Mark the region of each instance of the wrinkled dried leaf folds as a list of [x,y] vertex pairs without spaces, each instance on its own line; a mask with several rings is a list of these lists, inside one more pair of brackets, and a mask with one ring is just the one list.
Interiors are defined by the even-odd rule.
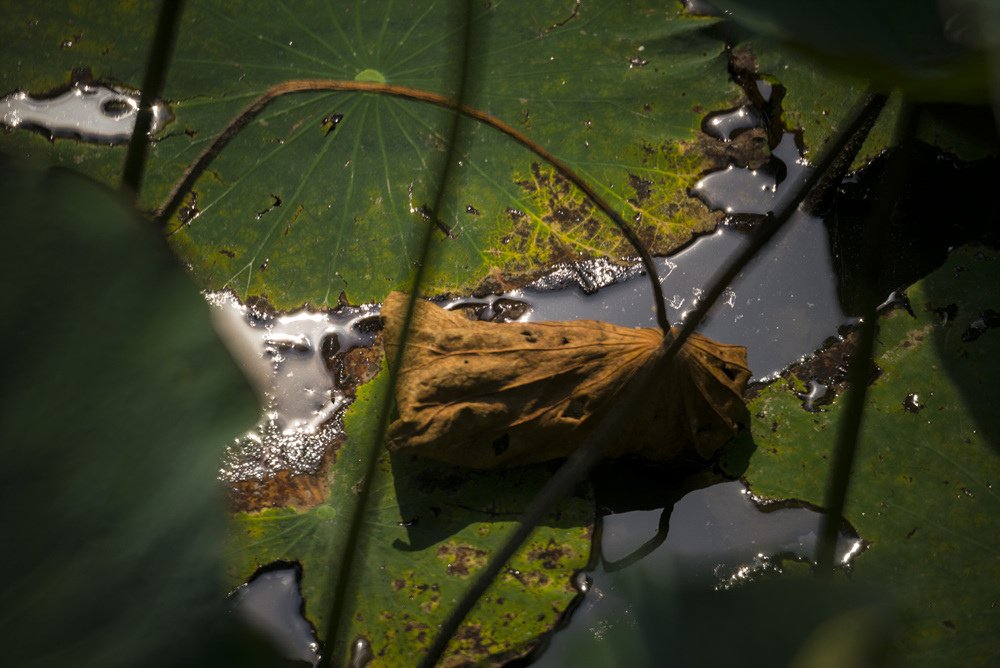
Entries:
[[[744,420],[743,392],[750,375],[744,347],[718,343],[698,335],[692,336],[672,364],[663,364],[663,334],[657,329],[623,327],[596,321],[580,321],[496,324],[469,320],[466,316],[422,300],[417,302],[395,393],[399,417],[390,426],[388,447],[478,469],[523,465],[568,456],[611,410],[618,395],[645,365],[661,365],[653,389],[614,443],[607,444],[605,454],[612,458],[633,453],[651,461],[669,461],[685,453],[708,459],[732,436]],[[391,358],[397,352],[408,296],[392,292],[383,304],[386,349]]]

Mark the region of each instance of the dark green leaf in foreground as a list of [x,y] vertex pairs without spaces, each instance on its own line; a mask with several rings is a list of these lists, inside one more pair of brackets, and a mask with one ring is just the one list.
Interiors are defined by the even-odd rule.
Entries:
[[[170,231],[190,222],[171,240],[206,288],[232,287],[241,297],[266,295],[277,307],[332,304],[343,289],[354,302],[376,300],[407,283],[425,213],[436,186],[449,112],[420,102],[381,95],[345,92],[302,94],[279,99],[233,140],[195,185]],[[707,164],[695,141],[703,113],[734,103],[739,91],[728,79],[724,43],[712,33],[716,20],[683,16],[680,5],[646,2],[522,2],[477,3],[470,68],[480,74],[468,103],[501,119],[563,159],[634,223],[653,252],[666,253],[714,226],[715,218],[686,192]],[[456,88],[459,36],[453,2],[343,4],[332,0],[296,3],[200,2],[188,4],[165,93],[176,117],[151,150],[143,203],[153,209],[185,169],[240,110],[272,86],[293,78],[381,81],[453,97]],[[436,291],[471,287],[495,270],[506,276],[531,276],[557,261],[604,255],[615,260],[634,254],[604,218],[546,163],[495,130],[467,120],[464,131],[467,141],[440,216],[439,258],[427,286]],[[125,66],[126,50],[59,50],[49,27],[25,29],[33,14],[24,8],[3,28],[2,56],[22,65],[3,74],[3,88],[65,85],[72,67],[91,67],[96,78],[111,78],[137,85],[137,75]],[[1,138],[8,151],[46,156],[115,181],[120,163],[100,156],[122,152],[18,131]],[[85,35],[80,45],[112,43],[127,27],[48,7],[44,19]],[[127,15],[138,24],[140,12]]]
[[[372,513],[365,521],[365,552],[356,559],[357,577],[352,586],[351,620],[343,635],[325,646],[345,666],[352,642],[361,636],[370,642],[377,666],[412,665],[434,638],[436,630],[456,600],[516,522],[526,504],[551,473],[546,467],[529,467],[498,473],[476,473],[409,456],[383,454],[373,489]],[[450,662],[494,666],[530,651],[543,633],[550,631],[576,595],[571,576],[587,564],[594,503],[587,490],[557,506],[515,558],[452,641]],[[260,566],[276,560],[296,560],[303,566],[302,585],[307,617],[318,629],[324,629],[337,567],[330,558],[342,553],[349,515],[364,467],[359,454],[366,452],[375,429],[374,409],[388,385],[384,372],[358,390],[358,398],[345,419],[348,441],[337,451],[327,501],[308,510],[284,508],[237,514],[231,530],[231,573],[234,586],[247,578]]]
[[4,257],[0,265],[0,302],[5,318],[0,343],[5,355],[0,407],[0,446],[3,462],[0,491],[7,518],[2,556],[3,637],[0,664],[15,666],[118,666],[187,664],[205,657],[207,639],[217,648],[224,590],[220,576],[219,538],[226,516],[215,475],[222,444],[253,422],[254,398],[212,329],[204,301],[149,228],[115,193],[69,172],[17,170],[0,158],[0,196],[5,214],[0,236]]
[[[1000,259],[994,252],[968,247],[953,252],[946,265],[907,291],[915,316],[897,308],[881,319],[875,362],[882,371],[869,390],[869,401],[848,497],[846,517],[871,547],[856,560],[851,579],[888,592],[900,608],[902,627],[895,648],[904,665],[991,665],[997,661],[1000,617],[994,584],[1000,577],[1000,499],[994,485],[1000,476],[1000,425],[995,408],[1000,404],[1000,345],[994,289],[1000,280]],[[795,391],[812,378],[792,376],[791,388],[780,378],[750,403],[754,449],[744,475],[755,493],[771,498],[794,498],[820,505],[824,499],[831,449],[843,398],[818,412],[807,412]]]
[[876,3],[859,0],[803,3],[792,0],[711,0],[711,4],[760,35],[783,42],[839,71],[876,82],[886,91],[900,86],[914,101],[980,103],[989,101],[989,69],[986,52],[1000,43],[1000,13],[992,0],[885,0]]

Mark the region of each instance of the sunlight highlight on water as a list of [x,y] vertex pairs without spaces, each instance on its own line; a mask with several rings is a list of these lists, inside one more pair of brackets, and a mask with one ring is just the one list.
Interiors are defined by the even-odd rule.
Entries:
[[[36,98],[23,91],[15,91],[0,100],[0,124],[13,128],[29,128],[42,130],[52,139],[59,137],[72,137],[88,142],[106,144],[120,144],[128,141],[134,128],[139,106],[139,93],[116,87],[78,82],[74,82],[65,92],[52,97]],[[173,117],[163,101],[154,104],[150,135],[154,135]]]

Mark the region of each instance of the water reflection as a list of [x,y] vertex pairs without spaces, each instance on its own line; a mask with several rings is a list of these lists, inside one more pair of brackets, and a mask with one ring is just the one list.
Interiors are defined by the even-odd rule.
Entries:
[[[602,522],[599,561],[588,575],[590,583],[568,626],[553,635],[550,645],[533,665],[546,667],[566,665],[580,643],[591,638],[612,642],[614,636],[642,618],[641,600],[636,600],[626,585],[630,572],[619,567],[632,555],[660,537],[658,545],[641,556],[641,569],[646,575],[712,589],[731,589],[769,572],[781,571],[783,560],[810,561],[815,550],[822,514],[806,508],[782,508],[765,512],[758,507],[742,483],[733,480],[692,491],[681,498],[670,510],[640,510],[604,516]],[[838,562],[847,565],[863,550],[863,542],[855,535],[841,532],[837,546]]]

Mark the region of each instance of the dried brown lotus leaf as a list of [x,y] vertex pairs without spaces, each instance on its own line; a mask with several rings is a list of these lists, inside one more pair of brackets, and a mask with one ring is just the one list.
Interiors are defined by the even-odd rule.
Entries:
[[[592,320],[502,324],[473,321],[426,301],[417,300],[395,397],[399,416],[389,427],[389,449],[406,451],[468,467],[481,469],[514,466],[560,458],[572,453],[608,413],[622,390],[645,364],[659,364],[658,379],[629,424],[604,451],[611,458],[633,453],[653,461],[668,461],[687,451],[707,459],[734,434],[746,411],[742,397],[749,374],[744,347],[717,343],[695,333],[671,364],[661,364],[663,334],[657,329],[623,327]],[[390,359],[397,351],[408,296],[393,292],[381,308],[385,323],[384,339]]]

